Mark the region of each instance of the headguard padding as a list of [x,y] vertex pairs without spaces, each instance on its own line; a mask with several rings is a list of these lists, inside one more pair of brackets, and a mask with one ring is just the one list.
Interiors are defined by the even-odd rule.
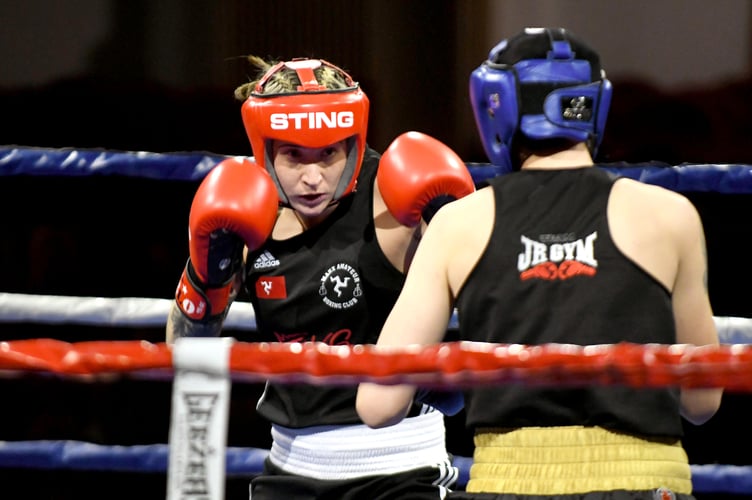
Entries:
[[[254,90],[244,103],[241,110],[243,122],[257,163],[265,167],[277,186],[281,204],[287,205],[289,201],[280,184],[273,165],[272,141],[277,140],[292,143],[303,147],[320,148],[345,140],[347,141],[347,163],[334,194],[335,201],[354,191],[365,151],[369,109],[369,100],[358,84],[342,69],[324,60],[316,59],[295,59],[274,65],[260,80]],[[263,88],[273,74],[284,69],[295,70],[301,83],[296,92],[269,94],[263,94]],[[313,70],[324,65],[340,73],[347,83],[347,88],[329,89],[317,81]]]
[[469,86],[471,105],[484,149],[492,163],[509,171],[514,170],[510,152],[519,133],[534,141],[557,138],[586,143],[594,157],[602,139],[611,98],[612,88],[601,67],[598,54],[570,32],[562,28],[526,28],[522,33],[502,41],[491,50],[487,60],[471,73]]

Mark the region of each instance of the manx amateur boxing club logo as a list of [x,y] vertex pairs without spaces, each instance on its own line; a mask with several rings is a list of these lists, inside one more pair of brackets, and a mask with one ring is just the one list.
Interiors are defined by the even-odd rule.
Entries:
[[320,278],[319,293],[324,303],[331,308],[336,309],[347,309],[357,304],[359,296],[362,296],[362,291],[359,274],[353,267],[346,263],[341,262],[328,268]]
[[540,235],[538,241],[522,235],[520,239],[524,250],[518,255],[518,270],[522,281],[532,279],[555,280],[565,280],[577,276],[595,276],[598,264],[594,254],[594,243],[597,238],[597,230],[583,238],[578,238],[573,234],[569,233]]

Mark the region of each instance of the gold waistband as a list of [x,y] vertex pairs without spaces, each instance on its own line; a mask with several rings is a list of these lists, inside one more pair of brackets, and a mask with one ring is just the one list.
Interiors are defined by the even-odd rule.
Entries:
[[686,453],[679,440],[662,441],[650,440],[614,432],[598,427],[541,427],[508,430],[502,429],[481,429],[474,435],[475,450],[466,491],[473,492],[542,495],[572,494],[620,489],[633,490],[649,490],[664,487],[678,493],[691,494],[691,472]]

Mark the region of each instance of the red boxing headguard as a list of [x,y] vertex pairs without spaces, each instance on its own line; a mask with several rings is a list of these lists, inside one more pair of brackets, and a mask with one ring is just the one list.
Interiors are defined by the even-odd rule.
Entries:
[[[281,204],[288,204],[288,200],[279,183],[273,165],[272,140],[285,141],[305,147],[320,148],[345,140],[347,141],[347,163],[334,194],[335,201],[349,194],[355,189],[365,150],[369,108],[369,100],[358,84],[342,69],[324,60],[314,59],[296,59],[276,64],[263,76],[243,105],[241,111],[243,121],[256,162],[266,168],[277,186]],[[264,86],[272,75],[285,68],[295,70],[301,83],[296,92],[269,94],[263,94]],[[340,89],[328,89],[317,81],[313,70],[324,65],[340,73],[346,80],[348,87]]]

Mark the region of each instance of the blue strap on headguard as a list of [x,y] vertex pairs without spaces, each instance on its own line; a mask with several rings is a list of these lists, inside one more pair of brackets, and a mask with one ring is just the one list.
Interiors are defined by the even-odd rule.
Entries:
[[489,52],[488,59],[470,75],[470,99],[483,147],[491,162],[507,171],[513,170],[510,152],[513,141],[518,132],[533,140],[560,138],[587,143],[594,157],[601,142],[611,98],[611,84],[602,74],[597,54],[564,29],[529,29],[498,44]]

